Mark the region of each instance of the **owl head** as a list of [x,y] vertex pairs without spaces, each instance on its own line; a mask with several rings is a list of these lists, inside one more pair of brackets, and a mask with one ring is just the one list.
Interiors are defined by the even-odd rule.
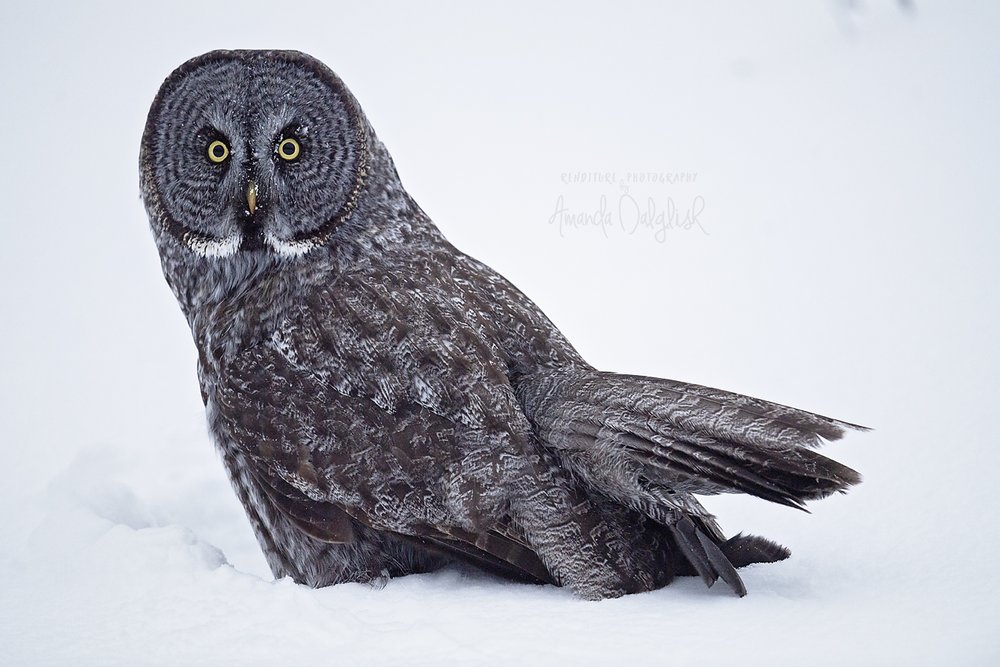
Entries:
[[141,190],[161,250],[191,260],[219,261],[247,254],[297,257],[327,244],[335,231],[355,211],[372,166],[372,143],[377,143],[354,97],[332,71],[310,56],[292,51],[214,51],[190,60],[174,71],[164,82],[150,109],[141,145]]

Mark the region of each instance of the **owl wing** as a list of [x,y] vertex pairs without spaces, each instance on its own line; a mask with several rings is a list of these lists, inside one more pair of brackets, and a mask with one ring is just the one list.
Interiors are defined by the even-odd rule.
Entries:
[[369,273],[340,276],[334,284],[313,288],[270,339],[243,352],[226,367],[218,391],[218,414],[275,506],[306,534],[335,543],[352,539],[351,521],[392,533],[499,573],[529,580],[552,581],[547,570],[506,514],[506,483],[523,463],[529,428],[496,354],[469,327],[459,303],[400,284],[398,275]]

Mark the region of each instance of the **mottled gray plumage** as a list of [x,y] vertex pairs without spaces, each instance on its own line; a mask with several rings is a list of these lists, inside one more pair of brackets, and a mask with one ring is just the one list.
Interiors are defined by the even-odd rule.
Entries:
[[166,277],[190,325],[199,353],[199,377],[213,437],[274,574],[315,586],[421,572],[458,560],[510,578],[564,585],[586,598],[610,597],[664,586],[677,574],[699,574],[710,585],[720,577],[739,594],[746,592],[734,567],[786,558],[787,550],[761,538],[738,536],[729,540],[692,494],[743,492],[796,507],[859,482],[857,473],[811,451],[823,441],[841,437],[845,423],[737,394],[673,381],[608,373],[590,367],[537,307],[499,274],[453,248],[403,189],[390,158],[347,88],[322,63],[296,52],[218,51],[193,59],[169,76],[152,105],[142,142],[141,188]]

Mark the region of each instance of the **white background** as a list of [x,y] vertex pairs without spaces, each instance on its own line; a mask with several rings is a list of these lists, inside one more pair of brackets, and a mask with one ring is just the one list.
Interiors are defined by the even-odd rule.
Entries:
[[[298,664],[624,664],[1000,664],[997,395],[1000,120],[1000,12],[994,2],[919,2],[912,13],[889,1],[725,3],[513,5],[442,5],[244,2],[225,4],[5,3],[0,11],[0,226],[0,295],[0,448],[0,664]],[[514,585],[455,571],[395,580],[382,590],[351,584],[318,591],[272,580],[205,432],[190,334],[162,277],[138,194],[137,152],[147,108],[163,78],[185,59],[215,48],[296,48],[320,57],[347,81],[392,153],[406,188],[458,247],[496,267],[538,302],[590,361],[601,368],[671,377],[739,391],[876,427],[825,450],[866,477],[852,493],[813,504],[811,516],[741,496],[707,499],[726,529],[768,535],[793,549],[791,561],[746,569],[747,599],[687,578],[654,593],[598,603],[580,602],[561,589]],[[704,198],[701,229],[626,232],[615,216],[609,229],[550,225],[559,197],[572,212],[594,212],[604,195],[613,217],[632,174],[695,173],[694,183],[629,183],[628,196],[661,211]],[[563,175],[613,172],[615,182],[577,182]]]

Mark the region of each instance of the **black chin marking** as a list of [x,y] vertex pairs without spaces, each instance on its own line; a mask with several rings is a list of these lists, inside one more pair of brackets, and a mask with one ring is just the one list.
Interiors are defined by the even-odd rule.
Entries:
[[266,250],[268,247],[264,240],[263,232],[259,231],[248,232],[243,234],[239,248],[240,252]]

